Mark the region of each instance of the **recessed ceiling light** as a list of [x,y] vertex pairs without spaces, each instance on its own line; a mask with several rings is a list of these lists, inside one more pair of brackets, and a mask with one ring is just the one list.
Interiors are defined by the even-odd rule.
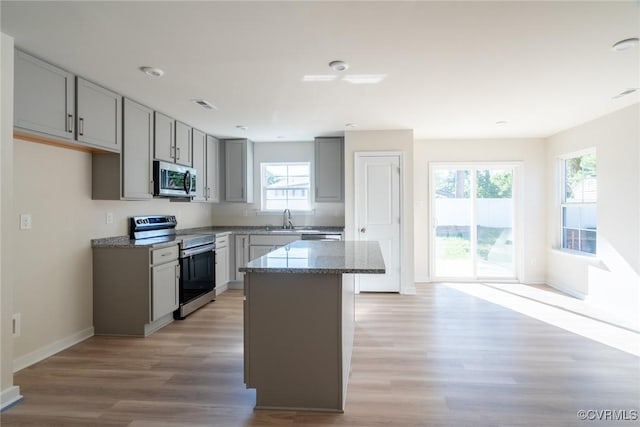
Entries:
[[613,99],[617,99],[630,94],[634,93],[639,89],[637,88],[629,88],[620,93],[612,98]]
[[346,126],[344,127],[350,128],[354,128],[358,126],[356,123],[348,123],[344,125]]
[[153,67],[146,66],[142,66],[141,68],[140,66],[140,70],[149,76],[154,77],[160,77],[164,75],[164,71],[162,69]]
[[235,127],[238,129],[245,131],[248,130],[248,127],[244,125],[236,125]]
[[505,125],[509,122],[502,120],[498,121],[495,124],[500,126]]
[[621,40],[617,42],[612,46],[612,50],[619,52],[629,50],[636,47],[639,43],[639,39],[637,38],[629,38],[627,39]]
[[329,63],[329,66],[335,71],[341,72],[347,70],[350,66],[345,62],[341,60],[334,60]]
[[206,109],[214,110],[218,110],[218,108],[214,105],[207,101],[203,99],[192,99],[191,101],[196,104]]
[[277,136],[277,139],[284,139],[285,137],[281,135]]
[[385,79],[386,75],[384,74],[353,74],[351,75],[346,75],[343,80],[353,84],[376,84],[381,82]]
[[336,79],[336,75],[304,75],[302,79],[303,82],[327,82],[332,81]]

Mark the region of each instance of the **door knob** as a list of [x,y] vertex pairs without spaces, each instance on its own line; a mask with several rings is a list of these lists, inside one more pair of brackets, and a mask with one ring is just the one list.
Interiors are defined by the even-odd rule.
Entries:
[[360,229],[360,233],[364,233],[362,234],[366,233],[366,228],[364,227]]

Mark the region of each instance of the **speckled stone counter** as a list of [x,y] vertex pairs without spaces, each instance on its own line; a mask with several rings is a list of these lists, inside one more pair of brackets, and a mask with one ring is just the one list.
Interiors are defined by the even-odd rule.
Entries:
[[385,266],[378,242],[341,241],[296,241],[252,261],[239,270],[244,272],[244,363],[246,388],[256,388],[256,408],[343,412],[345,403],[353,344],[355,320],[355,282],[358,274],[384,274]]
[[240,267],[238,271],[252,273],[280,273],[340,274],[346,273],[363,274],[385,274],[385,266],[380,247],[378,242],[350,241],[296,241],[273,251],[248,263],[246,267]]

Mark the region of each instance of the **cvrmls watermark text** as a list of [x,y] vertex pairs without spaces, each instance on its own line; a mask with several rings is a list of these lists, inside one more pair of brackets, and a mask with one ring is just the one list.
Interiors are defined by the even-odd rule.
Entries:
[[577,416],[580,420],[591,421],[635,421],[639,420],[639,411],[636,409],[584,409],[577,411]]

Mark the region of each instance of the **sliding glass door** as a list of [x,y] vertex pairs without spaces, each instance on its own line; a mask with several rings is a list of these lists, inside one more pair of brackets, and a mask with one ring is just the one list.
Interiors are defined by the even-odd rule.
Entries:
[[463,164],[465,165],[431,165],[431,216],[433,225],[431,247],[431,259],[432,275],[436,278],[465,279],[514,279],[516,275],[515,269],[514,220],[514,165],[502,165]]

